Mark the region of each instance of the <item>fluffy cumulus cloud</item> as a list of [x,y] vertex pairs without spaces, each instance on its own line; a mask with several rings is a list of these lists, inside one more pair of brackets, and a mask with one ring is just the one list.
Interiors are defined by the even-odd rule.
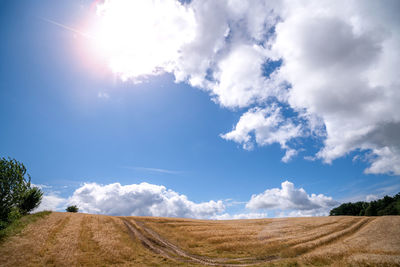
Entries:
[[282,22],[276,25],[276,38],[272,43],[272,51],[285,61],[279,71],[280,77],[292,84],[288,96],[288,102],[291,107],[306,114],[314,114],[323,120],[326,131],[326,137],[323,147],[316,156],[329,163],[333,160],[357,149],[368,151],[371,164],[366,173],[392,173],[399,174],[400,139],[400,112],[398,104],[400,100],[400,76],[393,71],[400,62],[400,56],[397,48],[400,44],[399,21],[395,14],[400,8],[399,1],[383,1],[379,2],[367,1],[326,2],[321,1],[302,2],[286,7]]
[[[395,0],[375,1],[350,0],[328,1],[283,1],[195,0],[183,3],[176,0],[154,1],[109,0],[99,6],[100,25],[105,26],[99,35],[104,37],[103,48],[113,70],[125,79],[137,80],[147,76],[168,72],[174,74],[177,82],[184,82],[208,92],[214,101],[224,107],[232,109],[246,109],[233,131],[221,136],[226,139],[243,144],[246,149],[256,144],[263,146],[278,142],[287,153],[282,160],[287,161],[300,151],[288,145],[297,139],[313,135],[323,141],[323,145],[315,157],[328,163],[353,151],[362,155],[371,164],[364,172],[400,174],[400,78],[397,67],[400,63],[400,20],[398,14],[400,2]],[[283,115],[276,106],[286,106],[292,110],[293,116]],[[282,62],[276,66],[273,62]]]
[[298,152],[287,145],[288,141],[296,137],[302,136],[301,125],[296,125],[289,119],[285,119],[281,112],[281,108],[274,106],[267,108],[254,108],[242,115],[234,130],[221,136],[225,139],[234,141],[243,144],[244,149],[252,149],[255,142],[260,145],[267,145],[275,143],[279,143],[282,148],[286,149],[286,153],[282,160],[282,161],[286,162]]
[[45,193],[42,198],[42,200],[40,204],[35,210],[35,212],[47,210],[53,211],[57,211],[62,210],[62,209],[65,205],[67,203],[67,199],[63,198],[58,195],[54,193],[50,193],[50,194]]
[[331,209],[339,204],[338,202],[322,194],[317,195],[315,194],[308,195],[303,188],[295,188],[293,183],[286,181],[281,184],[281,188],[276,188],[268,189],[262,193],[253,195],[245,207],[252,210],[278,210],[277,216],[281,217],[286,216],[294,217],[299,216],[320,216],[327,215]]
[[[185,196],[163,186],[146,183],[123,185],[117,183],[102,185],[95,183],[86,183],[78,188],[68,197],[62,197],[58,191],[53,191],[48,188],[42,188],[44,194],[41,204],[35,211],[50,210],[63,212],[68,205],[77,205],[80,212],[96,214],[104,214],[118,216],[145,216],[180,217],[220,220],[245,219],[255,219],[271,217],[323,216],[340,203],[324,195],[307,194],[304,189],[294,187],[293,183],[286,181],[282,183],[282,188],[267,189],[264,193],[252,195],[248,202],[238,202],[231,199],[196,203],[190,200]],[[227,207],[235,209],[239,208],[243,211],[239,213],[229,211]],[[366,199],[372,199],[377,196],[370,195]],[[267,214],[266,210],[273,211]]]
[[52,186],[48,185],[40,184],[33,184],[32,182],[31,186],[33,187],[37,187],[42,190],[43,194],[43,196],[40,205],[33,211],[35,212],[47,210],[58,211],[63,209],[67,202],[67,199],[62,197],[59,195],[59,191],[55,190]]
[[228,220],[247,219],[258,219],[267,218],[268,214],[266,213],[256,213],[248,212],[250,213],[246,213],[232,214],[226,213],[219,215],[214,216],[213,219],[222,220]]
[[174,217],[209,218],[223,212],[225,208],[222,201],[211,201],[199,203],[195,203],[191,201],[184,195],[182,195],[163,186],[145,183],[138,184],[124,185],[117,183],[105,185],[101,185],[94,183],[86,183],[75,191],[68,201],[71,204],[77,205],[82,212],[124,216],[151,216]]

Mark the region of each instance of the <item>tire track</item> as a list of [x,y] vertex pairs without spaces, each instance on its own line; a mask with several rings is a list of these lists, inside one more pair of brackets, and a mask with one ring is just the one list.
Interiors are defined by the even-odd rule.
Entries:
[[163,250],[157,247],[149,240],[138,230],[126,219],[122,219],[124,224],[126,225],[129,231],[130,236],[134,238],[135,239],[136,238],[140,240],[144,246],[152,251],[157,254],[159,254],[169,259],[173,259],[170,255]]
[[365,218],[354,223],[342,230],[328,233],[311,240],[298,244],[291,245],[283,247],[280,256],[276,255],[272,255],[262,259],[254,257],[240,258],[212,258],[191,254],[185,251],[176,245],[161,237],[158,233],[146,226],[142,222],[131,219],[131,221],[125,218],[121,218],[128,229],[132,238],[136,238],[140,240],[144,246],[151,250],[155,253],[176,261],[188,263],[195,263],[208,266],[251,266],[271,262],[279,259],[290,258],[298,256],[316,249],[320,247],[343,239],[355,234],[368,224],[374,220],[374,218]]
[[[176,252],[179,256],[194,258],[211,263],[220,265],[222,263],[228,264],[227,261],[252,261],[252,265],[259,262],[264,263],[272,260],[277,258],[274,256],[269,256],[263,259],[253,257],[241,258],[211,258],[203,256],[195,255],[189,253],[185,251],[179,247],[173,244],[167,240],[163,238],[157,233],[151,229],[145,226],[142,222],[136,221],[135,222],[138,226],[157,240],[159,241],[167,247],[172,248],[172,250]],[[235,264],[231,266],[248,266],[246,265],[241,265]],[[240,263],[243,264],[248,264],[246,263]]]
[[[308,238],[302,239],[301,238],[307,234],[307,233],[297,238],[301,240],[291,240],[286,243],[287,247],[293,247],[303,245],[306,243],[309,243],[317,241],[325,237],[333,235],[338,232],[342,231],[343,229],[347,229],[357,223],[361,221],[359,220],[356,222],[353,221],[346,223],[335,222],[328,225],[336,224],[336,227],[324,233],[316,234],[309,236]],[[317,227],[312,230],[314,231],[319,228],[321,228],[321,226]]]
[[[224,266],[228,267],[245,266],[252,266],[273,261],[279,258],[276,256],[270,256],[264,259],[250,258],[239,258],[235,259],[221,258],[211,258],[190,254],[174,244],[163,238],[157,233],[140,222],[135,220],[133,225],[127,218],[121,218],[127,227],[132,237],[140,240],[144,246],[151,250],[155,253],[176,261],[191,263],[195,263],[208,266]],[[229,263],[226,261],[249,261],[245,263]]]
[[62,219],[59,219],[56,224],[51,230],[46,240],[45,244],[44,244],[39,252],[39,254],[41,257],[45,257],[53,247],[54,245],[57,241],[57,235],[59,235],[61,231],[65,228],[68,222],[70,221],[71,217],[69,216]]
[[302,254],[307,253],[318,248],[338,241],[348,237],[355,234],[376,218],[365,218],[347,228],[337,232],[312,240],[308,242],[302,243],[294,246],[287,250],[282,253],[282,256],[287,257],[293,257],[298,256]]

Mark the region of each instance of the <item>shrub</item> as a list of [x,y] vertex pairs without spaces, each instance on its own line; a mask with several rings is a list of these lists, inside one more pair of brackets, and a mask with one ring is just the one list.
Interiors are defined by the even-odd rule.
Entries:
[[71,205],[73,206],[68,206],[66,209],[67,212],[74,212],[74,213],[78,212],[79,208],[75,205]]

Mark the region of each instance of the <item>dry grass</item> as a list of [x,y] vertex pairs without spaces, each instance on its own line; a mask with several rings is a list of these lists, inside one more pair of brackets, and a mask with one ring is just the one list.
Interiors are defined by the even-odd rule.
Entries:
[[[321,239],[323,243],[327,243],[335,236],[340,235],[342,231],[359,222],[361,218],[347,217],[322,217],[317,219],[303,218],[277,219],[247,220],[221,221],[202,221],[182,219],[148,218],[142,220],[146,225],[155,230],[173,242],[180,245],[184,249],[194,254],[205,255],[211,257],[224,257],[228,258],[247,257],[256,257],[262,259],[272,255],[283,256],[295,256],[297,250],[301,251],[308,250],[312,247],[317,246]],[[299,246],[304,243],[308,246]]]
[[317,261],[322,261],[328,264],[334,264],[343,261],[354,266],[400,266],[400,216],[385,216],[383,217],[378,217],[350,236],[338,242],[323,246],[317,248],[313,251],[304,255],[302,258],[305,262],[313,263]]
[[63,213],[53,212],[46,218],[35,222],[31,224],[20,234],[9,238],[0,245],[0,266],[108,266],[112,265],[125,266],[154,266],[165,265],[176,266],[176,263],[166,260],[162,256],[155,255],[142,246],[139,241],[132,240],[129,235],[128,231],[119,218],[108,216],[81,214]]
[[[179,266],[190,266],[206,264],[217,266],[233,266],[237,264],[255,264],[259,266],[293,266],[324,265],[341,266],[345,265],[362,266],[400,266],[400,217],[334,217],[215,221],[167,218],[141,217],[125,217],[128,221],[147,241],[139,240],[125,224],[122,217],[82,214],[60,213],[55,212],[29,225],[19,234],[9,238],[0,245],[0,262],[2,266]],[[153,251],[146,244],[154,244]]]

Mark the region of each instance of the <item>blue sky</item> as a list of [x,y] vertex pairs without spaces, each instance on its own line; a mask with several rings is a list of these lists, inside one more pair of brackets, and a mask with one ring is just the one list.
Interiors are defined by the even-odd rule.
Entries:
[[[368,139],[368,133],[354,133],[354,129],[342,129],[344,148],[336,143],[335,126],[340,117],[331,119],[348,108],[346,92],[352,88],[344,88],[343,100],[337,100],[336,96],[319,92],[318,81],[315,88],[308,89],[304,87],[300,76],[308,73],[287,74],[296,70],[294,61],[307,58],[292,58],[278,47],[286,41],[285,23],[291,23],[292,17],[283,18],[276,34],[275,52],[267,43],[273,40],[265,37],[252,42],[265,44],[255,51],[264,65],[269,63],[270,72],[276,72],[279,77],[272,81],[269,77],[257,76],[264,84],[250,82],[250,89],[238,86],[229,84],[236,77],[247,74],[235,73],[227,83],[222,74],[236,63],[230,59],[255,55],[247,50],[234,51],[243,44],[251,44],[251,38],[242,33],[250,34],[251,30],[229,24],[231,37],[226,37],[224,47],[210,57],[207,75],[203,74],[200,84],[194,78],[201,70],[192,70],[196,63],[175,58],[173,70],[162,61],[155,61],[155,65],[162,73],[146,73],[135,76],[125,69],[115,71],[101,60],[95,62],[86,55],[90,49],[84,36],[65,27],[85,32],[84,23],[95,15],[91,1],[0,1],[0,32],[3,40],[0,45],[0,119],[1,125],[0,156],[15,158],[26,165],[34,183],[42,186],[47,195],[59,198],[56,204],[47,203],[48,207],[59,209],[74,201],[83,207],[83,211],[96,212],[95,207],[83,205],[84,198],[74,190],[83,188],[85,183],[95,183],[100,186],[119,183],[123,186],[145,182],[152,185],[159,185],[185,196],[193,203],[205,203],[221,200],[224,206],[206,214],[186,213],[167,214],[125,209],[131,215],[149,215],[186,216],[214,218],[224,213],[226,218],[239,214],[258,213],[254,216],[278,216],[301,210],[300,215],[319,215],[321,211],[307,213],[307,208],[280,204],[256,205],[258,209],[250,209],[249,201],[254,193],[266,198],[283,194],[274,191],[261,195],[266,190],[281,190],[282,183],[287,180],[294,184],[295,191],[304,188],[306,202],[312,201],[311,193],[332,198],[323,205],[323,211],[342,201],[359,200],[397,193],[400,189],[398,170],[395,166],[399,144],[397,140],[388,140],[385,134],[382,140]],[[250,132],[234,131],[245,114],[263,114],[263,119],[272,118],[275,111],[282,119],[266,130],[265,126],[247,126]],[[330,111],[308,101],[310,95],[301,103],[299,94],[312,94],[319,96],[326,94],[324,108],[333,103]],[[368,121],[360,127],[399,123],[399,118],[395,117]],[[202,23],[199,2],[185,3],[186,10],[193,11],[198,24]],[[349,57],[339,63],[357,65],[349,68],[356,73],[368,73],[369,69],[360,69],[358,62],[347,62]],[[302,131],[282,140],[283,130],[296,127]],[[316,116],[322,124],[317,130],[304,117]],[[381,159],[385,161],[384,168],[365,171]],[[286,162],[281,161],[287,151],[294,149],[295,155]],[[380,103],[364,102],[363,106],[392,105],[384,99]],[[355,102],[363,100],[366,90],[354,93]],[[311,71],[314,63],[323,69],[327,62],[305,63]],[[264,22],[272,28],[279,22],[267,17]],[[380,41],[385,49],[390,49],[391,42],[387,41],[384,36]],[[384,149],[389,149],[395,155],[391,158],[382,156]],[[244,60],[237,63],[240,69],[251,69]],[[177,51],[187,45],[187,41],[178,40]],[[398,26],[381,23],[389,30],[398,30]],[[347,21],[340,17],[333,25],[342,24],[346,26]],[[293,95],[272,94],[273,88]],[[398,96],[399,89],[390,87],[386,90]],[[118,214],[119,210],[99,210],[104,213]],[[223,138],[223,134],[233,131],[233,138]],[[272,140],[265,137],[271,133],[279,136]],[[387,50],[379,50],[376,57],[386,54]],[[385,77],[395,84],[398,77]],[[284,63],[281,73],[276,60]],[[281,108],[267,111],[274,104]],[[310,24],[306,20],[304,37]],[[254,92],[249,98],[245,95],[254,88]],[[375,26],[376,18],[371,18],[370,24]],[[369,39],[360,39],[367,47]],[[184,75],[183,81],[177,82],[179,75]],[[197,51],[186,49],[190,56]],[[345,79],[346,84],[359,82]],[[253,12],[250,6],[242,12]],[[360,121],[367,115],[359,113]],[[323,73],[318,77],[332,78]],[[354,141],[347,145],[346,137]],[[397,135],[395,126],[391,136]],[[376,78],[373,82],[379,85],[380,80]],[[303,50],[302,55],[312,57]],[[335,78],[344,77],[340,72]],[[307,110],[302,116],[299,110]],[[251,139],[244,142],[247,134]],[[128,198],[125,205],[131,205]]]

